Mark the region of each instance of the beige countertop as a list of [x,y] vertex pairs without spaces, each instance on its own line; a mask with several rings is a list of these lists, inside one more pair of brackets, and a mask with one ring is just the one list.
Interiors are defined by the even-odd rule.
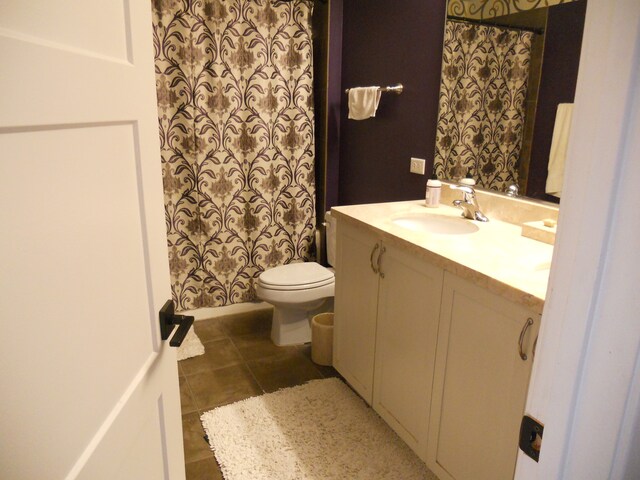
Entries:
[[460,209],[444,205],[437,208],[426,208],[423,200],[333,207],[331,211],[335,218],[366,229],[379,236],[385,241],[407,249],[429,262],[506,298],[529,308],[536,313],[542,312],[546,293],[553,246],[521,236],[521,226],[490,218],[489,222],[473,222],[479,228],[476,232],[462,235],[429,233],[413,231],[392,223],[393,218],[416,214],[439,215],[458,219],[464,222],[472,222],[460,217]]

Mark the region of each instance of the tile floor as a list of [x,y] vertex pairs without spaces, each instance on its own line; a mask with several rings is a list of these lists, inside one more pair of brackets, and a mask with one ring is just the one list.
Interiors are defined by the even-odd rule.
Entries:
[[205,434],[200,421],[200,415],[213,408],[280,389],[305,383],[309,380],[339,375],[333,368],[316,365],[311,360],[310,345],[287,347],[276,347],[269,338],[272,310],[259,310],[252,312],[232,315],[208,320],[196,321],[193,328],[205,346],[205,354],[179,362],[180,386],[185,459],[187,480],[222,479],[222,475],[207,442],[204,438]]

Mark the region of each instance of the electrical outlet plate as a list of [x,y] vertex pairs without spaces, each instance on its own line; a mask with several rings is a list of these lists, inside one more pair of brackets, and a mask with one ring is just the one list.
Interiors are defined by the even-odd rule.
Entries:
[[413,173],[423,175],[425,174],[425,165],[426,163],[425,159],[415,158],[412,157],[410,163],[410,172]]

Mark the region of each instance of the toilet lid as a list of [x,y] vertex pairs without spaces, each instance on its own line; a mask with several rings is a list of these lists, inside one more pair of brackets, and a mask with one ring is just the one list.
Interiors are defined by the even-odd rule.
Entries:
[[315,262],[309,262],[305,263],[294,263],[280,266],[267,270],[260,275],[259,280],[260,284],[268,288],[280,289],[284,287],[288,289],[313,288],[323,286],[334,281],[334,273]]

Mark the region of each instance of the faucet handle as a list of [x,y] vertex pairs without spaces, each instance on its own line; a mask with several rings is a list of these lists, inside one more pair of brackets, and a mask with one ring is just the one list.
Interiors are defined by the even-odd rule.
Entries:
[[473,187],[467,185],[451,184],[449,188],[456,190],[460,190],[463,194],[464,201],[470,203],[474,203],[476,200],[475,191]]
[[466,194],[470,195],[475,196],[475,190],[470,186],[466,185],[450,184],[450,188],[455,190],[459,190]]
[[450,189],[459,190],[463,193],[463,200],[454,200],[452,205],[463,209],[463,217],[474,220],[485,222],[489,220],[480,210],[476,197],[474,188],[468,185],[450,184]]
[[512,197],[518,197],[519,192],[519,188],[517,184],[513,184],[508,187],[506,195]]

